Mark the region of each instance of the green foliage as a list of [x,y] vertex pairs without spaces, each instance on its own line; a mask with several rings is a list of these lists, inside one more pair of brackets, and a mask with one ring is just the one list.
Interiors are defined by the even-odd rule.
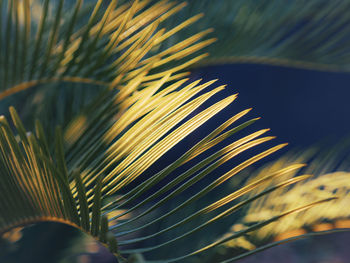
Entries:
[[189,1],[189,7],[183,10],[180,16],[171,19],[176,20],[181,19],[195,12],[204,12],[205,16],[201,22],[187,29],[190,33],[210,27],[214,28],[218,41],[206,49],[211,55],[203,64],[255,63],[263,63],[284,66],[332,71],[349,71],[349,44],[350,30],[348,26],[350,18],[349,19],[350,2],[346,0],[326,1],[328,0],[292,1],[264,0],[260,1],[253,0],[221,1],[215,4],[209,0]]
[[[61,222],[75,227],[89,234],[106,246],[122,261],[127,257],[136,261],[144,257],[151,262],[183,262],[230,242],[275,225],[317,205],[331,204],[337,198],[332,195],[316,196],[300,204],[292,202],[289,206],[257,220],[250,226],[219,239],[215,235],[204,242],[183,246],[183,240],[205,234],[208,229],[233,216],[239,209],[257,208],[259,202],[282,192],[293,195],[293,189],[315,187],[308,182],[302,184],[310,175],[293,176],[303,165],[292,163],[256,176],[238,189],[229,189],[228,193],[218,193],[222,187],[243,170],[282,148],[285,144],[274,146],[245,159],[224,173],[218,173],[219,169],[241,153],[272,140],[272,136],[261,137],[269,130],[262,129],[237,140],[237,133],[257,120],[240,121],[250,110],[241,111],[213,129],[167,165],[150,175],[151,168],[173,148],[233,102],[237,96],[233,95],[207,106],[225,86],[213,87],[216,80],[205,83],[184,78],[188,73],[182,71],[208,56],[197,53],[215,40],[203,39],[211,30],[193,33],[183,30],[199,19],[201,14],[176,23],[187,11],[179,11],[186,5],[165,1],[136,1],[123,3],[98,1],[93,5],[85,5],[79,0],[73,3],[46,1],[0,1],[2,29],[0,43],[1,90],[0,98],[19,106],[18,99],[22,92],[27,91],[24,101],[29,105],[18,112],[10,107],[11,123],[2,115],[0,121],[0,234],[5,233],[15,227],[46,221]],[[294,16],[300,5],[291,2],[286,8],[286,16],[280,17],[277,1],[261,2],[256,9],[252,9],[253,2],[228,1],[221,5],[216,5],[203,19],[217,25],[213,16],[231,21],[230,15],[217,16],[215,8],[231,8],[234,20],[232,28],[239,31],[232,39],[232,55],[295,59],[303,58],[305,62],[347,69],[346,55],[339,60],[337,51],[348,31],[337,31],[346,19],[329,28],[320,28],[321,36],[312,43],[325,42],[306,58],[294,43],[322,20],[318,15],[300,31],[281,41],[287,29],[280,27],[293,18],[289,24],[293,28],[315,12],[315,8],[324,5],[322,1],[311,1],[303,11]],[[188,10],[192,12],[209,3],[192,1]],[[266,34],[254,34],[269,24],[272,18],[273,26]],[[330,32],[337,32],[333,42],[321,41]],[[90,86],[89,95],[82,99],[80,92]],[[54,115],[48,110],[53,102],[57,108]],[[220,147],[222,143],[234,138],[233,143]],[[341,14],[341,6],[335,8],[335,14]],[[157,256],[168,250],[165,258]],[[291,188],[294,183],[299,187]],[[230,262],[238,256],[224,262]]]

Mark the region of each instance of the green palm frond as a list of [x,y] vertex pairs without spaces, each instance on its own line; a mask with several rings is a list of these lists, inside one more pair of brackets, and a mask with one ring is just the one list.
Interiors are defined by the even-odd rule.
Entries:
[[[183,10],[182,14],[184,18],[196,10],[206,13],[202,22],[188,29],[194,31],[209,27],[215,28],[215,34],[219,41],[206,49],[212,54],[204,64],[233,63],[265,63],[269,64],[332,71],[349,71],[350,59],[349,41],[350,37],[349,21],[350,1],[330,1],[317,0],[307,1],[284,1],[272,0],[257,1],[253,0],[223,1],[218,2],[207,0],[201,1],[189,1],[189,8]],[[172,20],[175,21],[179,19],[179,15]],[[202,66],[202,63],[196,66]]]
[[[168,1],[124,1],[119,4],[114,0],[107,2],[100,0],[90,6],[77,0],[74,5],[62,1],[45,1],[14,0],[0,2],[1,10],[0,27],[6,29],[0,33],[1,99],[24,90],[33,90],[27,98],[38,105],[37,96],[42,96],[41,101],[53,101],[62,108],[73,107],[80,98],[80,90],[64,94],[62,101],[55,91],[62,89],[72,89],[71,83],[79,83],[81,89],[93,85],[91,100],[82,102],[75,111],[65,111],[66,123],[55,115],[52,122],[63,124],[53,132],[50,125],[42,125],[40,121],[31,122],[40,115],[33,110],[27,119],[10,107],[11,124],[4,115],[0,119],[0,234],[5,233],[15,227],[43,221],[61,222],[75,227],[91,235],[107,246],[123,262],[125,257],[145,257],[153,262],[183,262],[189,258],[205,253],[232,240],[238,240],[250,233],[254,233],[318,205],[337,202],[331,193],[309,199],[302,203],[276,211],[269,216],[259,219],[250,226],[218,240],[214,237],[203,243],[185,247],[178,251],[171,248],[198,233],[203,234],[209,228],[234,215],[241,208],[258,207],[259,202],[276,193],[294,193],[290,185],[297,184],[302,189],[311,187],[308,175],[294,176],[304,165],[293,163],[276,167],[262,175],[258,175],[244,186],[226,193],[211,194],[243,170],[284,147],[285,143],[274,146],[244,159],[223,173],[219,170],[242,153],[272,140],[272,136],[263,136],[269,129],[260,130],[240,138],[235,137],[239,131],[254,123],[257,119],[242,121],[250,110],[245,110],[233,115],[181,153],[166,166],[153,173],[152,168],[175,147],[234,101],[236,94],[212,103],[225,86],[213,87],[215,81],[204,82],[184,78],[187,74],[184,70],[206,56],[196,53],[212,43],[215,39],[200,40],[212,31],[206,30],[193,34],[187,30],[188,37],[177,41],[174,35],[199,19],[201,14],[175,24],[168,19],[176,13],[181,18],[184,5]],[[333,57],[323,57],[318,63],[332,64]],[[173,250],[164,257],[156,257],[160,250]],[[245,14],[236,17],[245,20]],[[222,144],[234,138],[227,146]],[[53,93],[43,93],[50,88]],[[50,121],[46,114],[44,121]],[[284,55],[287,49],[281,49]]]

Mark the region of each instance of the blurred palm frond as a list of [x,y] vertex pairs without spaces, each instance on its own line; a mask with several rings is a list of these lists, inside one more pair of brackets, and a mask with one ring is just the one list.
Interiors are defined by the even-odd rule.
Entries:
[[[201,12],[206,13],[201,23],[188,28],[187,31],[194,31],[209,27],[213,27],[218,40],[214,45],[209,46],[206,50],[212,55],[196,66],[237,63],[259,63],[310,69],[332,71],[350,71],[350,52],[349,45],[350,37],[349,20],[350,2],[340,0],[332,1],[322,0],[300,1],[287,1],[269,0],[257,1],[253,0],[223,1],[218,2],[207,0],[201,1],[189,1],[189,8],[185,9],[177,16],[171,19],[169,23],[179,20],[194,12]],[[178,35],[173,38],[182,37]]]
[[[328,151],[320,151],[317,146],[306,151],[294,151],[286,154],[277,160],[267,165],[254,173],[248,183],[254,182],[256,180],[290,165],[296,162],[308,162],[309,165],[299,170],[292,171],[270,181],[251,192],[250,195],[252,196],[269,187],[273,187],[285,180],[306,174],[313,174],[314,176],[304,181],[266,195],[258,200],[253,202],[245,211],[241,219],[236,222],[225,236],[233,232],[240,231],[261,220],[265,220],[282,212],[323,198],[332,196],[336,198],[332,201],[282,219],[252,232],[245,236],[240,238],[226,243],[218,251],[219,254],[228,256],[242,249],[246,251],[246,255],[286,242],[309,236],[347,230],[349,227],[349,218],[350,214],[347,208],[349,201],[349,178],[350,178],[348,162],[348,141],[343,140],[338,146],[330,147]],[[237,259],[242,257],[244,255],[238,255]]]

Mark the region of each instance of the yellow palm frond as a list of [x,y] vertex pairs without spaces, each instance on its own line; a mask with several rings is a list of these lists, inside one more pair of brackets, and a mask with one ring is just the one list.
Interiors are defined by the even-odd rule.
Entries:
[[[0,99],[11,99],[10,95],[23,91],[23,101],[30,100],[46,114],[41,115],[35,110],[26,115],[26,106],[22,108],[19,114],[10,106],[11,123],[5,115],[0,118],[0,235],[20,226],[45,221],[66,223],[89,234],[106,246],[123,262],[126,257],[140,257],[140,253],[152,262],[182,262],[212,250],[230,241],[240,241],[248,235],[259,233],[265,238],[282,223],[285,228],[314,223],[316,207],[323,210],[326,217],[329,204],[335,209],[348,199],[336,200],[333,192],[341,184],[347,177],[346,173],[324,175],[313,181],[309,175],[295,176],[304,165],[297,164],[300,160],[276,162],[238,189],[229,189],[228,193],[219,191],[243,170],[283,148],[287,144],[280,144],[242,157],[242,153],[271,141],[274,137],[265,135],[267,128],[239,137],[238,132],[254,123],[258,118],[244,120],[251,109],[232,114],[215,128],[208,130],[202,138],[197,138],[186,150],[180,151],[175,159],[158,169],[151,170],[183,141],[196,134],[197,130],[230,106],[238,96],[234,94],[219,100],[217,96],[226,86],[214,87],[216,80],[205,82],[185,78],[189,73],[183,71],[208,55],[197,53],[214,42],[214,38],[203,40],[212,30],[207,28],[176,41],[178,34],[201,18],[201,14],[176,23],[169,19],[180,15],[186,4],[169,1],[98,1],[90,5],[84,5],[82,0],[77,0],[75,4],[56,1],[0,0],[0,28],[4,29],[0,34]],[[251,225],[217,240],[215,236],[201,243],[186,246],[183,250],[171,249],[184,240],[203,233],[228,218],[233,218],[240,209],[247,209],[248,213],[242,222]],[[298,203],[294,199],[309,189],[326,183],[335,177],[339,178],[328,191],[315,191],[315,196],[307,196]],[[81,92],[90,85],[93,89],[90,100],[85,101]],[[61,109],[52,114],[44,107],[44,103],[51,103]],[[54,132],[46,122],[61,123]],[[265,207],[271,201],[274,208],[264,215]],[[287,224],[288,220],[301,217],[299,224]],[[276,196],[284,196],[285,203],[279,204]],[[172,252],[158,257],[160,250]],[[236,19],[246,21],[240,12]],[[45,116],[42,121],[37,120],[40,116]]]
[[[253,183],[268,175],[287,167],[296,161],[303,162],[311,160],[310,165],[301,170],[291,170],[282,176],[269,181],[250,193],[251,197],[267,188],[276,186],[285,180],[291,179],[300,174],[310,173],[315,175],[304,181],[296,184],[288,188],[277,190],[252,203],[248,209],[244,212],[242,219],[232,226],[231,232],[241,231],[258,222],[266,220],[282,213],[327,197],[334,197],[335,199],[331,202],[322,204],[297,214],[291,215],[254,231],[243,237],[229,242],[225,244],[226,248],[237,249],[242,248],[248,251],[246,255],[259,251],[284,242],[295,240],[301,237],[346,230],[350,227],[349,223],[350,211],[347,207],[349,202],[349,182],[350,176],[349,172],[338,170],[345,168],[346,163],[339,163],[344,157],[340,147],[336,146],[325,153],[315,155],[315,148],[304,152],[289,153],[255,173],[247,183]],[[341,142],[344,147],[347,143]]]
[[[105,8],[102,0],[98,1],[92,8],[88,5],[83,5],[83,0],[76,1],[75,5],[70,3],[66,4],[61,0],[55,5],[46,0],[40,6],[40,1],[1,1],[1,9],[7,11],[2,19],[5,23],[6,32],[2,32],[3,39],[1,56],[2,80],[0,98],[4,98],[10,95],[40,84],[56,82],[69,82],[86,83],[109,87],[119,87],[136,76],[154,70],[143,81],[157,80],[166,74],[176,72],[197,61],[200,57],[194,56],[192,61],[183,64],[182,58],[187,57],[211,43],[213,39],[198,43],[209,31],[204,31],[179,42],[172,47],[160,53],[156,51],[161,44],[170,37],[198,20],[201,16],[195,16],[167,30],[162,26],[166,20],[181,10],[186,5],[163,1],[150,6],[147,0],[118,5],[116,0],[112,1]],[[156,72],[156,68],[164,68],[164,64],[173,63],[173,67],[162,72]],[[81,20],[88,18],[86,24]],[[174,75],[173,79],[181,77]],[[22,59],[18,59],[20,53]]]

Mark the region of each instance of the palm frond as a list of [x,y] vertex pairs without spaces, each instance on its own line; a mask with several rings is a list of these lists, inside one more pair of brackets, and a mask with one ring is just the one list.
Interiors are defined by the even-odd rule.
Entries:
[[[201,23],[188,29],[194,31],[199,30],[203,27],[214,27],[218,42],[206,49],[212,55],[204,62],[196,66],[222,63],[226,64],[235,63],[265,63],[274,65],[332,71],[349,71],[349,43],[350,31],[348,26],[349,22],[350,1],[325,1],[321,0],[303,1],[256,1],[252,0],[246,1],[223,1],[219,3],[208,0],[202,1],[190,1],[187,9],[180,14],[185,17],[195,11],[205,12],[205,16]],[[171,20],[176,22],[179,16]]]
[[[199,50],[213,42],[213,38],[202,41],[211,30],[205,30],[173,43],[173,46],[159,53],[158,47],[165,41],[199,19],[200,14],[166,28],[165,21],[179,12],[186,4],[163,1],[151,6],[148,0],[134,1],[122,1],[118,3],[114,0],[109,2],[99,1],[95,4],[85,4],[81,1],[37,1],[23,0],[19,1],[2,1],[0,7],[5,30],[1,30],[1,50],[0,54],[1,78],[0,99],[6,99],[4,105],[0,109],[5,115],[7,105],[16,107],[28,128],[34,122],[33,115],[43,120],[44,129],[51,130],[58,124],[64,127],[83,109],[96,102],[95,100],[103,90],[121,91],[120,100],[133,93],[135,89],[124,89],[125,85],[139,76],[140,84],[132,87],[142,89],[146,83],[158,80],[170,73],[169,81],[178,80],[189,74],[183,70],[208,54],[198,54]],[[20,55],[24,59],[17,59]],[[48,134],[49,138],[54,136]]]
[[[212,40],[196,44],[199,39],[208,32],[202,32],[184,42],[178,43],[178,47],[168,49],[161,54],[151,51],[165,40],[182,29],[198,20],[201,16],[196,16],[167,31],[162,26],[163,22],[183,8],[184,4],[177,5],[167,1],[162,1],[154,5],[150,6],[147,1],[136,1],[130,4],[117,5],[117,1],[110,1],[107,7],[103,7],[103,1],[98,1],[92,10],[84,10],[90,6],[83,5],[81,0],[77,1],[74,6],[70,3],[66,4],[61,0],[55,5],[46,0],[40,5],[41,1],[22,0],[24,1],[2,1],[1,7],[6,30],[1,32],[2,38],[7,40],[2,42],[1,63],[3,80],[1,98],[36,85],[43,83],[60,81],[86,83],[91,83],[104,86],[116,87],[145,70],[151,70],[169,62],[179,60],[209,44]],[[37,18],[39,12],[40,21],[30,19],[34,12]],[[159,79],[158,75],[150,74],[149,79]],[[87,22],[83,23],[82,13],[89,18]],[[170,69],[170,72],[175,72],[185,67],[180,66],[176,69]],[[184,43],[187,47],[183,52],[177,52],[184,48]],[[20,22],[19,17],[20,10],[23,14]],[[18,59],[18,54],[22,54],[22,60]],[[63,12],[69,14],[63,16]]]
[[[252,196],[269,187],[277,185],[288,178],[293,178],[301,174],[310,173],[316,175],[303,182],[297,183],[289,188],[275,191],[252,203],[250,207],[245,211],[243,218],[231,227],[232,232],[240,231],[249,227],[249,225],[268,219],[283,212],[309,203],[323,198],[332,196],[336,198],[334,201],[317,206],[317,208],[311,208],[304,212],[287,217],[253,232],[246,236],[239,239],[233,240],[225,244],[227,251],[221,250],[221,254],[229,254],[242,248],[249,251],[243,254],[246,256],[251,254],[282,243],[304,237],[325,233],[330,233],[339,231],[343,231],[349,228],[349,221],[350,213],[346,208],[349,201],[349,177],[347,157],[348,153],[347,149],[348,143],[343,141],[337,146],[329,149],[328,151],[319,153],[315,148],[308,151],[289,153],[255,173],[247,183],[259,180],[265,176],[286,167],[295,162],[311,162],[308,166],[301,170],[296,170],[274,179],[251,192]],[[238,255],[237,259],[242,257]],[[226,235],[230,235],[229,231]]]
[[[15,110],[11,107],[11,115],[18,134],[16,138],[4,116],[1,121],[2,181],[1,198],[6,201],[1,204],[9,213],[2,215],[1,226],[2,232],[15,226],[44,220],[63,222],[79,228],[89,233],[105,243],[109,242],[116,254],[126,254],[152,251],[179,241],[183,238],[197,232],[231,214],[244,205],[269,192],[307,178],[300,177],[286,181],[274,188],[260,193],[246,202],[233,204],[237,198],[250,192],[261,184],[285,173],[281,170],[227,196],[212,201],[208,205],[189,215],[179,217],[175,212],[181,212],[189,205],[207,194],[246,167],[283,147],[279,145],[250,158],[207,185],[180,204],[158,218],[152,218],[152,212],[171,201],[190,187],[216,170],[220,166],[241,152],[271,139],[271,137],[255,139],[267,131],[262,130],[239,140],[213,154],[185,171],[157,190],[158,183],[165,178],[175,169],[180,167],[254,121],[249,121],[225,132],[228,127],[249,111],[244,111],[225,122],[170,165],[140,184],[136,181],[150,165],[177,143],[234,100],[235,96],[227,98],[203,110],[188,120],[183,119],[223,88],[214,89],[189,101],[189,98],[196,94],[212,83],[199,85],[195,82],[177,91],[167,89],[160,95],[165,104],[157,104],[158,110],[152,110],[139,106],[144,105],[153,105],[153,100],[158,101],[160,94],[154,91],[167,81],[163,78],[154,88],[153,84],[145,89],[149,96],[143,96],[128,108],[103,134],[104,141],[98,141],[85,152],[94,157],[93,161],[84,162],[85,156],[80,156],[76,161],[66,162],[61,131],[57,128],[55,154],[50,154],[47,141],[38,122],[36,135],[26,132]],[[209,215],[210,219],[194,228],[153,247],[129,248],[133,244],[156,237],[194,220],[199,217]],[[150,235],[141,236],[146,228],[175,215],[177,223]],[[117,252],[111,236],[120,238]],[[107,197],[119,192],[122,196],[108,201]],[[128,147],[129,135],[136,142]],[[298,169],[301,165],[295,165],[286,170]],[[119,210],[124,212],[116,216],[110,215]],[[134,232],[142,234],[137,238],[132,237]],[[199,250],[184,257],[191,256],[203,251]],[[100,151],[93,151],[102,147],[106,150]],[[115,235],[106,234],[111,230]],[[122,216],[129,218],[121,221]],[[173,101],[174,96],[180,101]],[[225,210],[218,213],[225,206]],[[171,101],[175,104],[172,108]]]
[[[1,99],[17,92],[41,85],[46,89],[49,83],[55,83],[55,91],[65,86],[67,82],[91,84],[105,88],[95,90],[93,99],[70,115],[62,130],[59,126],[54,133],[39,121],[35,121],[35,134],[26,131],[18,113],[11,107],[12,126],[3,115],[0,119],[0,210],[7,212],[0,215],[0,234],[14,227],[42,221],[53,221],[68,224],[88,233],[106,245],[122,262],[126,256],[136,257],[140,253],[157,262],[182,262],[188,258],[202,254],[231,240],[236,240],[275,224],[316,205],[322,206],[329,202],[337,202],[331,193],[313,198],[284,210],[278,210],[248,227],[219,240],[214,239],[167,254],[166,258],[154,257],[158,252],[211,227],[251,204],[257,208],[259,202],[276,193],[294,193],[291,184],[310,188],[308,175],[290,177],[304,165],[292,164],[275,168],[249,182],[243,187],[224,194],[210,195],[243,170],[284,147],[285,143],[274,146],[244,159],[223,173],[219,170],[243,152],[272,140],[272,136],[262,137],[269,129],[260,130],[222,146],[222,144],[258,119],[253,119],[237,124],[250,110],[245,110],[234,115],[194,143],[166,166],[153,172],[152,168],[175,147],[212,118],[225,109],[237,98],[235,94],[212,104],[216,94],[223,90],[224,86],[213,88],[215,80],[204,83],[199,80],[189,81],[182,70],[206,57],[196,52],[212,43],[214,39],[200,41],[211,29],[192,34],[185,40],[174,41],[174,35],[199,19],[200,14],[165,30],[169,17],[179,12],[184,5],[166,1],[160,1],[152,5],[146,0],[119,4],[114,0],[107,3],[100,0],[86,9],[80,0],[74,6],[61,0],[54,4],[48,0],[36,2],[15,0],[1,2],[1,23],[6,21],[0,34]],[[56,94],[45,96],[44,100],[58,98]],[[74,105],[75,96],[67,104]],[[205,197],[211,197],[206,202],[200,203]],[[333,57],[327,57],[327,62],[331,63]],[[31,116],[39,117],[34,111]]]
[[[1,229],[4,231],[14,226],[44,220],[64,222],[79,228],[107,243],[111,236],[107,231],[112,231],[119,240],[117,252],[113,240],[109,240],[114,252],[122,255],[150,252],[180,241],[184,238],[204,229],[230,215],[240,208],[271,192],[309,178],[304,176],[285,180],[269,189],[265,189],[243,202],[234,202],[237,198],[248,195],[260,186],[291,171],[299,169],[303,165],[293,165],[266,176],[224,197],[219,198],[193,212],[179,217],[179,213],[248,166],[278,150],[285,145],[278,145],[248,159],[206,185],[199,191],[191,194],[188,199],[157,218],[152,217],[152,212],[174,200],[192,186],[214,172],[222,165],[242,152],[272,139],[273,137],[257,138],[268,130],[261,130],[236,141],[212,154],[203,160],[191,166],[160,188],[159,184],[173,172],[240,130],[253,123],[256,118],[228,130],[231,125],[250,111],[246,110],[232,117],[209,134],[167,167],[140,183],[137,180],[147,169],[176,144],[232,102],[237,96],[229,97],[210,106],[188,119],[185,118],[224,87],[219,87],[206,92],[190,100],[194,96],[215,82],[200,84],[198,80],[178,90],[183,81],[177,82],[165,88],[161,87],[167,82],[168,75],[156,83],[147,87],[141,91],[144,95],[136,98],[134,103],[128,104],[117,120],[107,119],[101,133],[91,140],[91,144],[76,144],[74,148],[76,152],[70,155],[70,160],[66,162],[62,132],[58,128],[56,132],[55,155],[51,154],[42,128],[37,121],[36,136],[27,133],[14,109],[9,110],[18,133],[17,140],[5,118],[2,119],[2,164],[5,172],[1,177],[3,181],[3,198],[10,201],[3,204],[5,209],[9,210],[8,216],[3,216]],[[204,223],[200,223],[194,228],[157,245],[149,247],[129,248],[136,244],[157,237],[189,223],[203,216],[210,216]],[[144,235],[147,228],[175,216],[176,223],[154,233]],[[213,243],[179,258],[169,259],[169,262],[181,260],[220,245],[221,241]],[[268,224],[280,218],[279,215],[258,223]],[[121,196],[108,201],[107,197],[117,193]],[[15,185],[15,191],[10,191],[11,185]],[[125,211],[114,216],[115,211]],[[132,237],[134,233],[139,233],[137,238]],[[19,211],[17,204],[24,208]],[[243,232],[233,238],[241,236]],[[253,227],[249,232],[257,228]]]

